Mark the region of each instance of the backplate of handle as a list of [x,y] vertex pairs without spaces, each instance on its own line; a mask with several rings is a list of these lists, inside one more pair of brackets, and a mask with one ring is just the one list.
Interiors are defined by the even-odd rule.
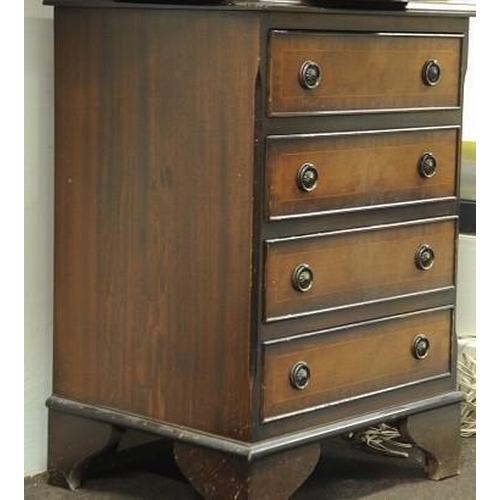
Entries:
[[422,244],[417,250],[415,257],[415,263],[417,267],[421,270],[427,271],[433,267],[435,259],[435,255],[434,251],[431,246],[427,244]]
[[418,334],[413,340],[412,348],[412,352],[414,357],[419,360],[424,359],[429,355],[430,347],[430,342],[427,336],[423,334]]
[[297,173],[297,182],[298,186],[302,191],[309,192],[313,191],[317,187],[319,176],[318,172],[315,166],[311,163],[307,162],[302,165],[299,169]]
[[321,68],[318,63],[310,60],[306,60],[301,66],[299,73],[299,82],[303,88],[309,90],[314,89],[318,87],[321,81],[322,73]]
[[422,178],[429,178],[433,177],[436,173],[437,167],[437,160],[432,152],[426,152],[419,157],[418,167],[419,173]]
[[433,59],[426,61],[422,69],[422,78],[425,84],[429,86],[434,86],[438,84],[441,79],[442,70],[437,60]]
[[306,264],[299,264],[294,270],[292,276],[292,284],[295,289],[300,292],[304,293],[308,291],[312,288],[314,280],[314,275],[312,269]]
[[306,388],[309,385],[311,377],[311,372],[310,368],[307,363],[303,361],[299,361],[294,365],[290,371],[290,383],[295,389],[302,390]]

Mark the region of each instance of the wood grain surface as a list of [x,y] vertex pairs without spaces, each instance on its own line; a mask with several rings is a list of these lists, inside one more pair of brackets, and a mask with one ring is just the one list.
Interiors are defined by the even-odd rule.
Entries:
[[[417,223],[348,231],[340,231],[329,234],[297,239],[274,240],[267,245],[265,269],[265,319],[274,319],[324,309],[334,309],[350,304],[381,299],[454,285],[454,267],[456,219]],[[296,290],[292,283],[292,276],[296,267],[305,263],[313,270],[314,280],[312,288],[305,293]],[[417,268],[415,261],[416,251],[424,244],[431,245],[435,254],[434,266],[426,271]]]
[[[384,109],[442,107],[460,106],[460,60],[462,37],[414,36],[410,34],[370,33],[353,35],[348,33],[276,31],[270,36],[268,82],[268,111],[270,115],[288,113],[310,114]],[[322,75],[320,85],[312,90],[302,88],[298,77],[301,66],[307,60],[313,61],[321,67]],[[423,66],[429,60],[437,60],[441,68],[441,81],[435,86],[427,86],[421,78]]]
[[[268,198],[267,206],[269,217],[329,211],[423,200],[456,195],[456,183],[458,130],[431,130],[372,133],[335,134],[318,137],[275,137],[267,141],[266,183]],[[313,164],[319,174],[316,188],[309,192],[300,189],[297,180],[298,170],[306,163]],[[419,158],[430,151],[438,162],[435,176],[428,178],[422,177],[418,171]]]
[[[409,383],[450,372],[451,318],[451,311],[436,311],[394,319],[292,341],[274,343],[265,347],[262,392],[262,414],[264,418],[344,399],[354,398],[367,393]],[[290,382],[290,371],[295,364],[302,361],[308,364],[311,374],[309,386],[301,390],[294,388]],[[412,354],[413,339],[419,334],[425,334],[430,342],[429,355],[424,359],[416,359]]]
[[253,193],[254,87],[258,64],[258,21],[226,12],[75,8],[56,11],[56,245],[54,392],[61,396],[237,438],[248,438],[251,425],[250,339]]
[[[262,342],[425,308],[453,305],[456,229],[455,218],[415,224],[411,221],[455,214],[453,200],[363,212],[350,209],[366,204],[410,202],[455,195],[462,78],[465,70],[466,19],[446,17],[335,13],[307,9],[303,16],[290,9],[189,8],[157,5],[88,8],[75,6],[55,9],[56,87],[56,199],[54,395],[144,418],[251,442],[343,418],[355,419],[372,410],[383,414],[386,407],[407,404],[453,390],[454,374],[375,396],[261,425],[261,414],[272,416],[425,377],[446,374],[450,343],[449,311],[436,323],[435,354],[414,369],[405,346],[413,328],[402,321],[387,333],[381,327],[318,337],[314,347],[307,338],[285,345],[271,344],[261,352]],[[286,359],[311,351],[322,388],[307,400],[280,386]],[[305,157],[320,169],[319,189],[303,196],[296,193],[296,168]],[[324,74],[320,87],[310,92],[300,86],[297,73],[305,57],[320,62]],[[305,262],[315,271],[312,291],[300,294],[290,285],[293,269]],[[438,173],[431,180],[415,178],[419,152],[430,149],[438,156]],[[433,246],[437,259],[431,271],[418,271],[413,260],[418,247],[425,243]],[[436,58],[444,72],[436,87],[424,86],[421,76],[424,61]],[[331,385],[329,358],[345,368],[345,387]],[[368,361],[387,342],[393,346],[378,357],[388,366],[357,367],[351,360]],[[341,213],[271,222],[265,218],[339,209]],[[455,126],[449,130],[379,131],[414,127]],[[266,135],[314,135],[321,131],[325,136],[266,140]]]

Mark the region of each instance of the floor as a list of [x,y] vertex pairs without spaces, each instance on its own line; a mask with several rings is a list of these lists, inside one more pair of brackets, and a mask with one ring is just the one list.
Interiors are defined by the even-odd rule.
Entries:
[[[395,500],[407,499],[430,500],[471,500],[476,498],[476,438],[462,438],[461,474],[438,482],[426,479],[418,454],[413,458],[402,458],[383,455],[344,438],[335,438],[322,444],[322,455],[314,472],[293,496],[292,500],[362,499]],[[48,485],[44,474],[25,480],[25,500],[195,500],[200,498],[183,479],[172,460],[170,443],[154,442],[120,453],[121,458],[110,467],[110,462],[94,464],[92,473],[95,477],[89,477],[83,488],[75,492]]]

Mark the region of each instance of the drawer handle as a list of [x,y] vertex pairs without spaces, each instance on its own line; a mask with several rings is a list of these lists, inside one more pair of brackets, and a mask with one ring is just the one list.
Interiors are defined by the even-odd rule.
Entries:
[[436,172],[437,168],[437,161],[432,152],[426,152],[420,157],[418,165],[419,173],[422,178],[430,178],[434,176]]
[[434,86],[438,84],[441,78],[441,69],[439,64],[437,60],[429,60],[424,63],[422,73],[422,77],[425,84],[429,86]]
[[290,380],[291,384],[295,389],[302,390],[306,388],[309,385],[311,377],[311,372],[309,367],[306,362],[300,361],[295,364],[292,368],[290,372]]
[[413,341],[412,352],[414,357],[419,360],[424,359],[428,356],[430,349],[430,342],[428,338],[424,334],[420,334],[415,337]]
[[302,190],[308,192],[313,191],[317,186],[319,176],[317,170],[313,164],[309,163],[304,163],[300,168],[297,173],[297,179],[298,187]]
[[431,246],[425,244],[420,246],[416,253],[415,258],[415,263],[418,268],[422,270],[426,271],[432,268],[434,264],[435,256],[434,252]]
[[314,277],[312,269],[306,264],[299,264],[295,269],[292,276],[292,283],[294,288],[298,291],[303,293],[309,291],[313,285]]
[[302,65],[299,72],[299,80],[302,87],[306,89],[313,89],[318,87],[320,83],[321,79],[321,68],[316,62],[312,61],[305,61]]

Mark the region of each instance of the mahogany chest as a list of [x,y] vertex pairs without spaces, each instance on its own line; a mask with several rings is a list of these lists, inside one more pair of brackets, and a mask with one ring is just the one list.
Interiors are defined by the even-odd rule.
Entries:
[[469,13],[451,9],[357,10],[261,4],[190,6],[99,1],[52,1],[55,6],[56,158],[55,323],[53,394],[47,403],[50,410],[49,465],[52,481],[78,486],[89,457],[116,445],[125,429],[137,429],[173,439],[177,464],[204,498],[288,498],[315,467],[322,439],[381,422],[393,422],[426,453],[428,475],[437,479],[458,473],[461,393],[457,390],[454,328],[460,144]]

